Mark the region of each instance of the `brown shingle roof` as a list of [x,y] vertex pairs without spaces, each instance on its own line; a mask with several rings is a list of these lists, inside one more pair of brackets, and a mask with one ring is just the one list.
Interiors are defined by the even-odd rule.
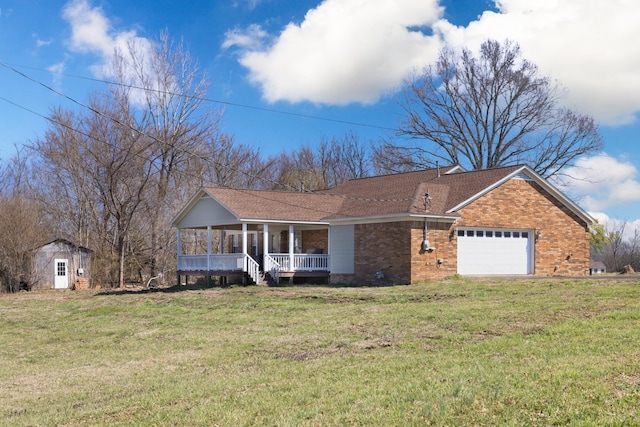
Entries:
[[[350,180],[330,189],[308,193],[217,188],[205,188],[204,191],[224,206],[240,219],[250,220],[322,222],[339,219],[418,214],[427,214],[455,218],[457,209],[465,202],[469,201],[487,191],[525,167],[520,165],[500,168],[468,172],[456,167],[440,167],[440,173],[435,169],[363,178]],[[425,194],[430,196],[425,210]]]
[[203,190],[241,219],[260,219],[276,221],[300,221],[321,222],[339,210],[339,205],[344,201],[340,198],[325,195],[312,193],[287,192],[252,190],[245,190],[208,187]]
[[349,216],[370,216],[408,213],[417,214],[425,213],[424,195],[429,194],[430,201],[427,205],[427,213],[438,215],[445,215],[453,208],[493,185],[522,167],[522,165],[502,168],[467,172],[463,171],[447,174],[453,167],[441,168],[439,176],[437,169],[433,169],[389,175],[385,175],[351,180],[321,193],[344,197],[345,201],[338,215]]

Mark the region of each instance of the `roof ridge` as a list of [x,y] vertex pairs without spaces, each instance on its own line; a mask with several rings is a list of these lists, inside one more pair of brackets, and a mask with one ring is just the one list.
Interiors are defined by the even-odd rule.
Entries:
[[[447,176],[452,176],[464,174],[477,173],[487,172],[494,171],[498,171],[504,169],[508,169],[513,168],[515,169],[524,167],[528,167],[528,165],[524,164],[515,164],[517,165],[501,166],[497,166],[499,167],[481,169],[467,170],[463,169],[459,172],[454,173]],[[446,175],[448,174],[444,174],[442,175]]]
[[[383,174],[362,177],[352,178],[344,182],[348,182],[357,181],[376,178],[380,178],[392,176],[397,176],[411,174],[422,173],[432,171],[436,171],[439,167],[435,167],[431,168],[421,169],[399,172],[391,172]],[[454,164],[453,165],[443,166],[439,166],[440,169],[452,169],[461,165]],[[339,183],[337,186],[330,188],[334,188],[340,185]]]

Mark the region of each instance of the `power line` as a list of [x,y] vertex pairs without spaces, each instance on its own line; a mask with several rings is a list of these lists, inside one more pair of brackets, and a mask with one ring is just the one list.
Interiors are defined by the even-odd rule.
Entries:
[[[175,144],[163,141],[115,118],[107,115],[98,110],[75,99],[19,71],[12,67],[0,62],[0,65],[16,73],[26,79],[33,82],[58,95],[63,97],[80,106],[87,109],[93,113],[135,132],[141,136],[147,137],[156,142],[175,148]],[[79,130],[45,116],[2,97],[3,100],[11,104],[34,114],[50,122],[64,127],[96,141],[105,144],[111,148],[117,148],[108,142],[98,139]],[[255,176],[248,173],[208,158],[205,158],[201,155],[188,150],[184,150],[186,154],[191,155],[204,161],[212,161],[216,164],[238,173],[243,174],[251,178],[256,179],[264,180],[272,184],[280,185],[284,184],[269,180],[263,177]],[[139,156],[145,161],[154,162],[155,159],[143,156]],[[134,154],[137,158],[145,148]]]
[[[0,61],[0,65],[16,73],[22,77],[88,110],[97,115],[135,132],[140,135],[159,143],[175,148],[175,144],[163,141],[113,117],[109,116],[89,105],[83,103],[57,90],[42,82],[31,77],[8,65]],[[260,180],[279,187],[287,187],[297,192],[297,188],[287,184],[272,180],[262,176],[257,176],[210,158],[206,158],[202,155],[188,150],[182,150],[187,154],[206,162],[212,162],[231,171],[241,174],[253,179]],[[106,145],[113,149],[119,148],[109,142],[99,139],[80,130],[41,114],[0,96],[0,99],[10,104],[43,118],[51,123],[64,127],[72,131],[80,134],[95,141]],[[374,198],[367,198],[329,193],[325,193],[321,191],[304,191],[305,193],[318,194],[322,194],[349,200],[380,202],[389,202],[410,201],[415,198],[394,198],[390,199]],[[108,84],[115,84],[126,87],[157,92],[160,93],[172,94],[171,92],[148,89],[135,86],[96,80]],[[144,147],[132,155],[139,157],[146,161],[153,163],[155,159],[140,154],[148,147]],[[197,100],[206,98],[199,98],[182,94],[172,93],[174,95]],[[200,180],[203,177],[195,177]]]
[[[354,126],[396,132],[398,129],[389,127],[347,120],[294,112],[270,108],[230,101],[226,101],[207,97],[199,97],[161,90],[157,89],[141,87],[136,85],[76,75],[63,73],[55,73],[63,76],[110,85],[119,86],[127,88],[140,90],[181,97],[223,105],[283,115],[349,125]],[[37,68],[11,64],[0,62],[0,65],[19,73],[14,67],[27,69],[54,74],[49,70],[45,70]]]

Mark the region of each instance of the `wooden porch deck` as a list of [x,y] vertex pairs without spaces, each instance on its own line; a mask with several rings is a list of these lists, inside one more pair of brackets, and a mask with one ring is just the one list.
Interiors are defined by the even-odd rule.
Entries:
[[330,276],[328,254],[293,254],[293,260],[290,254],[268,254],[265,258],[261,265],[250,256],[239,253],[232,254],[202,255],[179,255],[177,273],[179,281],[180,276],[203,276],[226,277],[240,275],[247,276],[257,284],[268,274],[277,284],[282,277],[286,279],[305,278],[325,278]]

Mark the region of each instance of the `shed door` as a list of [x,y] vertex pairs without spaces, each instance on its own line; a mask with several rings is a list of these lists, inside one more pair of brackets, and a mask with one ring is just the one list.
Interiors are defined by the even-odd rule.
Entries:
[[68,269],[68,259],[54,259],[54,287],[57,289],[63,289],[69,287]]
[[458,241],[458,273],[464,275],[484,274],[489,275],[532,274],[532,245],[531,240],[532,232],[528,230],[506,229],[458,229],[457,237]]

